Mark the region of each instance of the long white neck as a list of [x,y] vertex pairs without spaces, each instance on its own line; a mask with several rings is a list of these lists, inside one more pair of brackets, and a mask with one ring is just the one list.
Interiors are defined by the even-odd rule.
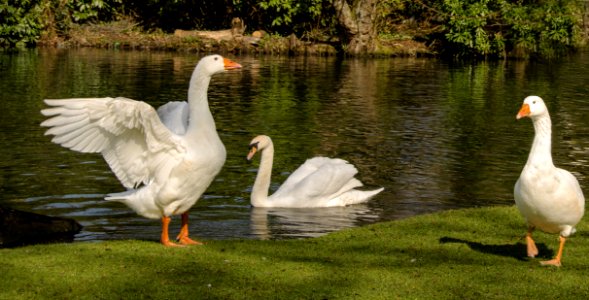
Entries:
[[188,129],[187,127],[186,135],[211,134],[216,135],[216,128],[214,120],[209,108],[207,95],[209,84],[211,79],[211,75],[206,75],[201,72],[198,66],[194,71],[190,83],[188,93],[188,100],[190,109]]
[[552,160],[551,149],[551,120],[549,114],[544,115],[540,116],[533,119],[533,123],[535,131],[535,135],[530,153],[528,158],[527,165],[532,165],[536,167],[555,167]]
[[270,144],[261,151],[261,156],[260,163],[258,171],[251,194],[251,205],[255,207],[268,206],[264,204],[268,203],[268,195],[271,181],[271,177],[273,162],[274,150],[272,144]]

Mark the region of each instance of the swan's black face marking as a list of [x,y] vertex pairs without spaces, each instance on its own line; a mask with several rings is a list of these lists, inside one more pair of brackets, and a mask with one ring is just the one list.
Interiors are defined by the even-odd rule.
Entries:
[[259,143],[260,142],[255,142],[249,145],[250,150],[252,148],[256,148],[256,150],[257,150]]

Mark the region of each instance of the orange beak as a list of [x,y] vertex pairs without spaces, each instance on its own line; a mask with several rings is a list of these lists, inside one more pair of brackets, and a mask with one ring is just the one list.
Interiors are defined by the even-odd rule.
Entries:
[[225,58],[224,59],[224,66],[225,70],[227,70],[238,69],[242,67],[241,65],[229,59]]
[[250,149],[250,150],[247,156],[247,160],[250,161],[251,161],[253,157],[257,151],[258,150],[257,146],[252,146]]
[[520,118],[526,117],[530,115],[530,108],[528,104],[523,104],[518,113],[516,117],[519,121]]

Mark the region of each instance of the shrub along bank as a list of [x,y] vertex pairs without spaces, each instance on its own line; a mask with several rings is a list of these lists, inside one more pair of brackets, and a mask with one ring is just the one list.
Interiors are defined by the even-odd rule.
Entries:
[[[269,0],[206,0],[197,2],[186,0],[171,1],[73,0],[10,0],[0,4],[0,47],[10,48],[40,45],[114,47],[131,47],[147,49],[180,49],[194,51],[225,50],[288,54],[352,54],[352,47],[366,50],[366,55],[440,55],[456,57],[493,58],[552,58],[568,53],[584,45],[589,32],[589,2],[573,0],[512,1],[506,0],[364,0],[354,1],[332,0],[299,1],[291,0],[277,1]],[[213,41],[196,37],[182,38],[173,35],[174,30],[218,30],[231,28],[234,17],[244,21],[244,35],[249,36],[256,31],[268,33],[261,41]],[[134,25],[123,32],[101,32],[103,39],[79,39],[80,31],[92,31],[95,26],[120,29],[121,23]],[[351,24],[365,24],[357,29]]]

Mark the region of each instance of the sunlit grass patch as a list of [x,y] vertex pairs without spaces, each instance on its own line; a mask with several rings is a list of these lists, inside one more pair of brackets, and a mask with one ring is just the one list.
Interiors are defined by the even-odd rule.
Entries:
[[[139,241],[122,241],[45,245],[0,250],[0,298],[20,299],[43,298],[151,298],[306,299],[380,299],[403,298],[431,299],[458,298],[579,298],[587,295],[586,270],[589,264],[589,241],[585,222],[581,223],[576,234],[567,241],[561,269],[540,266],[537,259],[526,259],[522,237],[525,230],[524,221],[513,206],[449,211],[340,231],[319,238],[299,240],[261,241],[253,240],[209,241],[203,246],[175,249],[165,248],[155,242]],[[542,258],[551,257],[557,246],[557,236],[537,232],[536,237]]]

